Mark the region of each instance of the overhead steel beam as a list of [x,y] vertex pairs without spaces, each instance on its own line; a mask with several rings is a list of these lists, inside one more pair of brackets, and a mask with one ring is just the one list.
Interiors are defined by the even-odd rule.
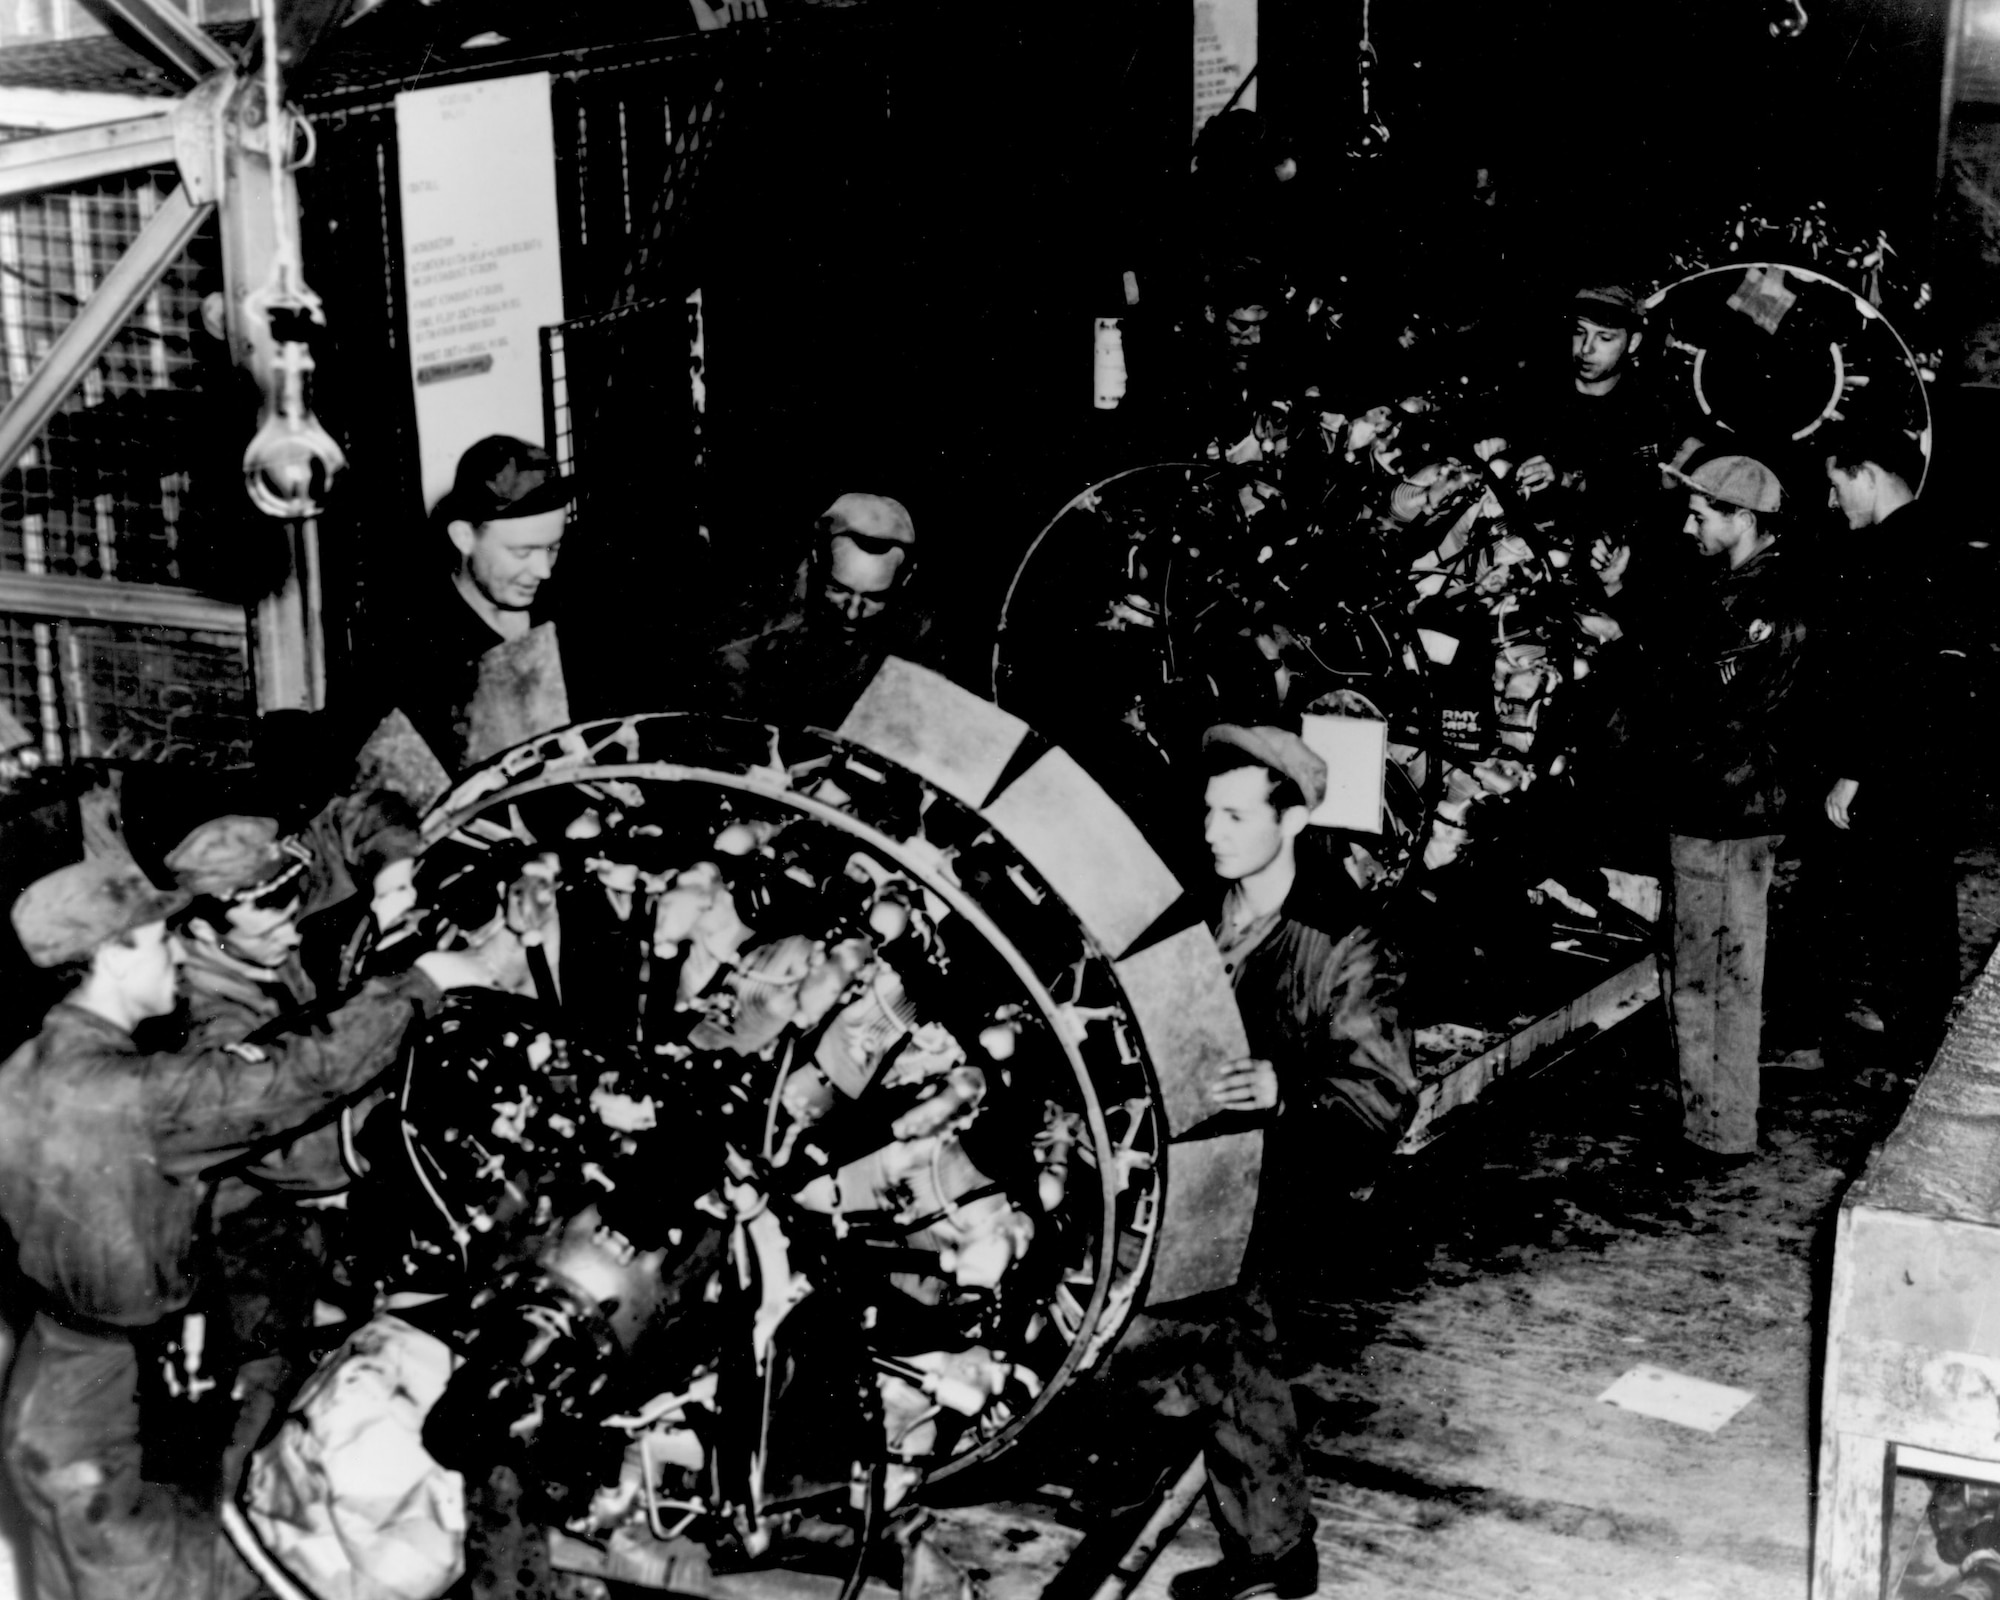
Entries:
[[233,69],[237,64],[232,56],[183,14],[158,0],[99,0],[102,5],[135,32],[155,58],[181,75],[189,86],[214,72]]
[[162,197],[158,209],[55,341],[21,390],[0,414],[0,475],[10,472],[65,398],[188,243],[212,207],[192,198],[185,184]]
[[241,636],[248,631],[244,606],[177,586],[129,583],[63,575],[0,573],[0,614],[69,621],[79,620],[116,625],[143,624]]
[[83,183],[140,168],[173,165],[176,153],[172,116],[164,114],[101,124],[0,143],[0,202],[45,189]]

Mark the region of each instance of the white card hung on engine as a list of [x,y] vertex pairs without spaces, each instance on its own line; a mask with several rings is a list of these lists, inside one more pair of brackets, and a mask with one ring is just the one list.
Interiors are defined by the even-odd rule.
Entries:
[[1327,796],[1310,817],[1311,824],[1379,835],[1382,829],[1387,741],[1387,724],[1377,719],[1311,714],[1302,717],[1302,736],[1305,743],[1327,763]]

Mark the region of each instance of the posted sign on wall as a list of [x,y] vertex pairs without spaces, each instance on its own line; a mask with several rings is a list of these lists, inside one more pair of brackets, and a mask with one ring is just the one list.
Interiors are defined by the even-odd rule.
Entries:
[[1258,60],[1258,0],[1194,0],[1193,133],[1198,136],[1205,123],[1233,101],[1243,110],[1256,110],[1256,83],[1244,84]]
[[548,74],[534,75],[406,92],[396,97],[408,331],[425,502],[431,505],[450,485],[458,457],[470,442],[497,432],[545,443],[537,330],[564,318]]

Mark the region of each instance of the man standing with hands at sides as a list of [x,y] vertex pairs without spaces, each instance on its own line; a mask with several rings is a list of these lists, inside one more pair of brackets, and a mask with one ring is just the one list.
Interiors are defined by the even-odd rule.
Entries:
[[30,1527],[34,1593],[43,1600],[234,1600],[260,1588],[220,1533],[214,1496],[146,1480],[141,1457],[140,1359],[154,1336],[192,1300],[200,1231],[214,1169],[299,1126],[389,1064],[407,1024],[436,1005],[444,989],[490,983],[490,966],[471,953],[430,953],[397,979],[372,981],[342,1010],[345,1049],[331,1050],[313,1022],[261,1034],[258,1046],[143,1052],[132,1037],[139,1024],[174,1011],[182,950],[165,925],[189,897],[157,890],[128,858],[96,856],[35,881],[13,902],[12,924],[29,959],[75,980],[35,1035],[0,1064],[0,1216],[11,1230],[33,1309],[8,1385],[0,1435],[8,1478]]
[[1159,1414],[1200,1417],[1223,1561],[1177,1575],[1170,1588],[1175,1600],[1298,1600],[1318,1587],[1319,1563],[1295,1405],[1272,1303],[1325,1255],[1329,1215],[1349,1196],[1373,1183],[1414,1110],[1417,1094],[1409,1044],[1395,1009],[1401,974],[1381,940],[1359,920],[1361,893],[1339,867],[1301,861],[1298,840],[1326,790],[1326,765],[1297,735],[1281,728],[1220,725],[1205,733],[1205,835],[1222,893],[1211,927],[1239,1007],[1252,1056],[1216,1065],[1205,1088],[1212,1107],[1265,1130],[1265,1152],[1256,1215],[1242,1278],[1235,1287],[1185,1301],[1137,1333],[1166,1382],[1149,1384]]
[[1670,474],[1688,490],[1684,528],[1714,580],[1690,597],[1666,671],[1669,758],[1661,775],[1672,875],[1669,1017],[1678,1056],[1682,1095],[1682,1138],[1675,1160],[1713,1177],[1757,1154],[1768,896],[1788,798],[1786,781],[1805,627],[1783,546],[1786,500],[1777,476],[1747,454],[1712,454]]
[[1958,919],[1953,814],[1958,787],[1948,770],[1958,699],[1949,604],[1933,573],[1952,553],[1944,530],[1917,495],[1926,464],[1916,444],[1900,428],[1843,429],[1826,461],[1830,505],[1848,530],[1830,537],[1810,658],[1817,711],[1816,768],[1825,815],[1834,829],[1821,900],[1836,941],[1820,966],[1844,991],[1834,1012],[1865,1033],[1880,1034],[1908,1066],[1929,1056],[1958,982]]

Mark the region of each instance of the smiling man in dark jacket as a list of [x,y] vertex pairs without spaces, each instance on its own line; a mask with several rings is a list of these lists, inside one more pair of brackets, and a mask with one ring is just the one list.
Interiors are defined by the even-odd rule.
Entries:
[[1744,454],[1698,456],[1675,475],[1688,490],[1689,514],[1683,527],[1717,574],[1711,588],[1695,592],[1668,675],[1670,763],[1662,778],[1670,837],[1673,898],[1670,1017],[1679,1059],[1683,1105],[1682,1131],[1698,1165],[1724,1169],[1756,1154],[1768,894],[1787,801],[1785,779],[1804,627],[1790,571],[1779,549],[1786,500],[1778,479],[1766,465]]

